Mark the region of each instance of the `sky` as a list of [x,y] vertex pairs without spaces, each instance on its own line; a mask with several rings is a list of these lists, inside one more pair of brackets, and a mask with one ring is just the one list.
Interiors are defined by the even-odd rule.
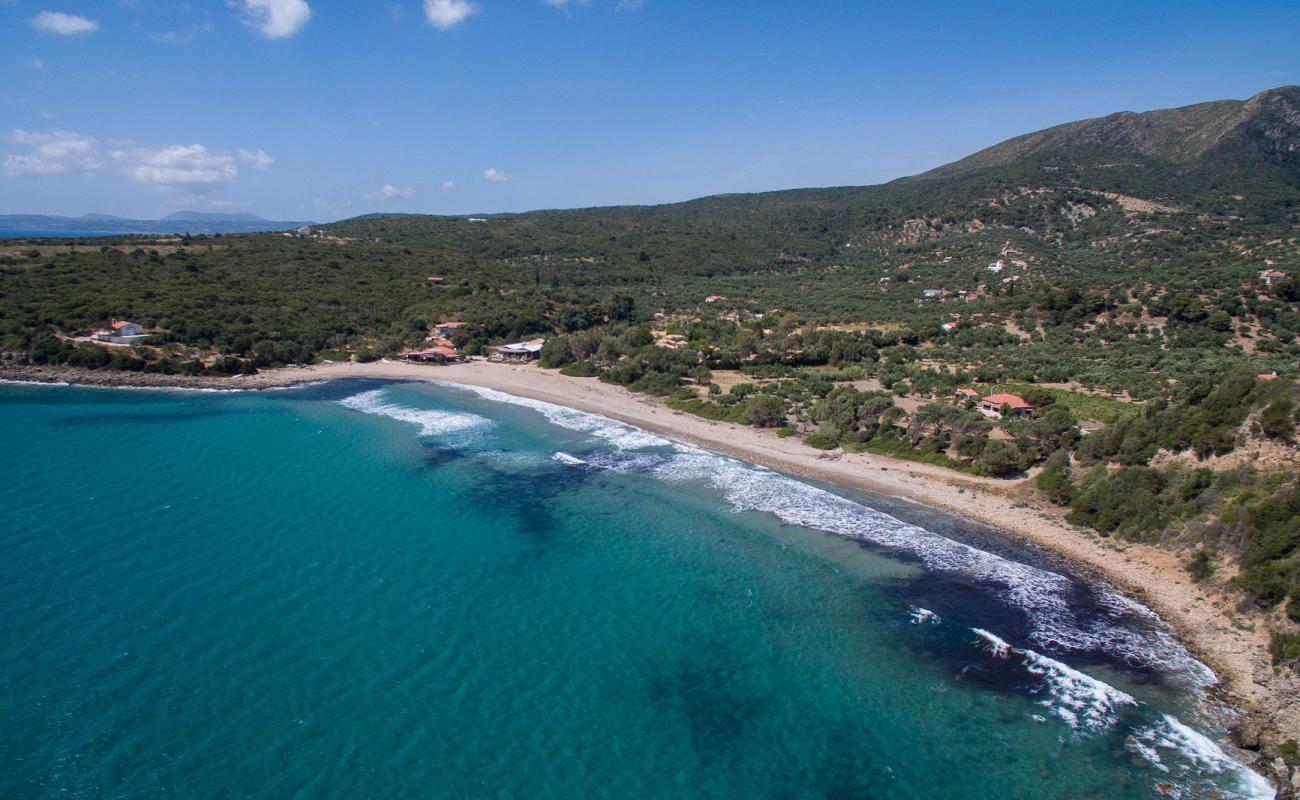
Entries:
[[0,213],[107,214],[150,220],[179,210],[253,213],[270,219],[328,221],[371,212],[465,213],[671,202],[712,194],[817,186],[875,184],[924,171],[1016,135],[1076,119],[1248,96],[1268,88],[1300,83],[1300,2],[872,2],[861,0],[418,0],[0,0]]

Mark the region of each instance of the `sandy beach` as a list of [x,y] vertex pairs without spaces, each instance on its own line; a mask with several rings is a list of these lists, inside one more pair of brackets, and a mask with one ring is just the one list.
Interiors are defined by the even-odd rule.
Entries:
[[[331,364],[269,371],[245,378],[217,379],[223,388],[265,388],[341,378],[364,378],[447,382],[485,387],[606,416],[663,436],[792,474],[906,500],[958,515],[1050,550],[1145,602],[1176,629],[1190,649],[1220,676],[1220,688],[1231,703],[1257,713],[1266,728],[1276,726],[1281,741],[1300,735],[1300,682],[1288,671],[1278,672],[1271,666],[1267,633],[1260,617],[1239,612],[1233,599],[1193,582],[1175,554],[1153,546],[1111,540],[1066,522],[1059,508],[1036,504],[1024,480],[1000,480],[964,475],[936,466],[865,453],[828,453],[811,448],[795,438],[779,438],[773,431],[711,421],[667,408],[661,401],[589,378],[572,378],[532,365],[513,365],[480,361],[441,367],[384,361],[363,364]],[[187,385],[185,381],[172,378],[159,384]],[[63,379],[81,383],[74,375]]]

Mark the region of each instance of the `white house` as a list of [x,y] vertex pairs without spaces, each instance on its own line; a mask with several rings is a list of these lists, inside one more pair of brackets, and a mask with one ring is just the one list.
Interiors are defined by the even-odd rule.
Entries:
[[925,289],[922,293],[923,297],[927,299],[933,299],[942,298],[944,293],[943,289]]
[[100,341],[117,344],[133,344],[144,340],[150,337],[138,323],[126,321],[112,320],[111,325],[111,330],[97,332],[95,338]]
[[538,338],[530,340],[497,346],[493,349],[492,360],[507,361],[531,361],[540,358],[540,353],[544,343],[543,339]]

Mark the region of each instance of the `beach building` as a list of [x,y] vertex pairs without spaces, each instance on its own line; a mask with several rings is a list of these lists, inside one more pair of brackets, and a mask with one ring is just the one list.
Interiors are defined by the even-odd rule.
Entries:
[[986,416],[997,418],[1002,418],[1004,407],[1014,416],[1026,416],[1032,413],[1035,407],[1016,394],[999,393],[985,397],[979,402],[979,410]]
[[492,360],[515,362],[526,362],[539,359],[544,340],[540,338],[503,345],[493,348]]
[[444,364],[455,363],[463,360],[461,355],[452,348],[444,346],[435,346],[427,349],[409,351],[404,356],[407,360],[422,363]]
[[433,326],[432,331],[431,338],[449,338],[460,329],[466,325],[466,323],[457,321],[440,321]]
[[98,341],[115,344],[134,344],[149,338],[149,334],[145,333],[141,325],[135,322],[112,320],[110,326],[110,330],[96,332],[95,337]]

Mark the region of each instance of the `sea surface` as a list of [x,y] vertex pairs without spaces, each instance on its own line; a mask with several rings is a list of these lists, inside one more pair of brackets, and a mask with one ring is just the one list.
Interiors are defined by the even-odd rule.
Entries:
[[0,228],[0,239],[27,238],[93,238],[113,236],[140,235],[122,231],[65,230],[41,230],[19,229],[6,229]]
[[907,504],[801,481],[592,416],[502,394],[440,385],[344,381],[266,393],[118,390],[0,384],[0,721],[0,798],[26,798],[1033,798],[1271,797],[1267,784],[1237,763],[1221,736],[1230,712],[1212,700],[1212,675],[1180,646],[1154,614],[1101,584],[1078,577],[1047,554],[1021,548],[969,523]]

